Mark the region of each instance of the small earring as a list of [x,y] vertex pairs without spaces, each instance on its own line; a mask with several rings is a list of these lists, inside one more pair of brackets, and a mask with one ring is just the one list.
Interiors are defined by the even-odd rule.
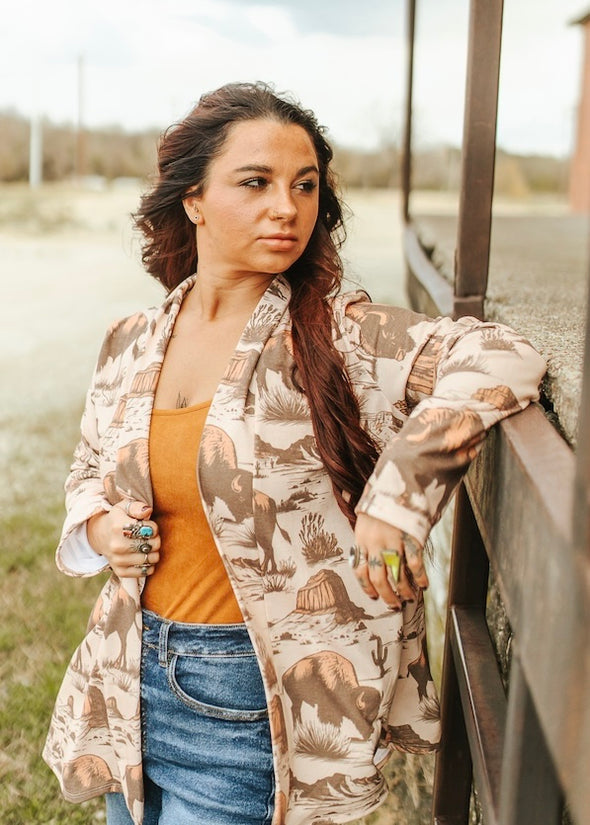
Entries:
[[194,220],[195,224],[199,223],[200,219],[200,216],[198,212],[194,214]]

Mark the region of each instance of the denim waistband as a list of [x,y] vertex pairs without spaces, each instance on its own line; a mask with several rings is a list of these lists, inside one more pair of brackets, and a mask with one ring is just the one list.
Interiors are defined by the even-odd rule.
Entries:
[[160,659],[167,659],[169,655],[202,656],[229,656],[252,655],[254,651],[248,631],[245,624],[192,624],[173,621],[162,617],[144,608],[142,612],[143,624],[143,644],[160,650]]

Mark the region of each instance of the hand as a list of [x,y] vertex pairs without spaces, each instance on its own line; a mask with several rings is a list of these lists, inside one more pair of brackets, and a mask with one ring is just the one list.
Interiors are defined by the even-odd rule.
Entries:
[[[355,529],[356,544],[367,560],[355,569],[355,573],[367,595],[375,599],[381,597],[392,609],[401,609],[402,601],[416,599],[416,588],[428,588],[428,579],[423,563],[422,548],[414,538],[388,523],[364,514],[359,514]],[[394,582],[391,572],[385,564],[381,554],[385,549],[398,551],[401,560],[399,582]]]
[[[153,521],[148,520],[151,514],[151,508],[138,501],[131,501],[127,507],[127,502],[120,502],[109,511],[92,516],[87,523],[87,532],[89,543],[95,551],[107,559],[112,570],[120,578],[133,577],[137,578],[153,574],[155,565],[159,561],[161,541],[158,532],[158,525]],[[123,529],[139,524],[152,529],[152,535],[137,539],[125,534],[130,531]],[[147,554],[137,548],[143,543],[150,545],[151,549]]]

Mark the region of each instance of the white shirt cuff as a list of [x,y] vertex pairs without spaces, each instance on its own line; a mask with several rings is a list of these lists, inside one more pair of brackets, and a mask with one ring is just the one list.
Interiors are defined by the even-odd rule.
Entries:
[[95,552],[88,541],[86,523],[83,523],[73,530],[64,541],[60,549],[61,561],[65,567],[79,574],[91,574],[100,572],[108,566],[108,560],[103,556]]

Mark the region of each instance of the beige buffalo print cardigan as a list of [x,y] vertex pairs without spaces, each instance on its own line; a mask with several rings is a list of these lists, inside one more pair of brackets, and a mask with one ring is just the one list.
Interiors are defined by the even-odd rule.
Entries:
[[[383,801],[387,788],[379,768],[392,748],[417,753],[435,749],[439,738],[438,700],[428,667],[422,596],[395,612],[365,596],[346,560],[355,539],[348,521],[337,506],[328,476],[319,458],[305,395],[293,385],[288,282],[280,275],[270,285],[247,324],[214,397],[200,446],[198,476],[203,505],[254,644],[265,684],[272,735],[276,784],[275,825],[344,823],[365,815]],[[363,292],[339,296],[333,303],[334,339],[360,403],[362,422],[383,451],[357,510],[383,520],[424,541],[491,425],[535,400],[545,363],[525,340],[505,326],[468,319],[430,319],[403,309],[371,304]],[[109,791],[123,791],[135,824],[143,821],[140,713],[141,580],[110,576],[90,617],[87,634],[71,661],[58,696],[44,753],[69,800],[78,801]],[[82,435],[66,485],[68,510],[61,543],[92,515],[126,498],[152,503],[148,449],[150,417],[161,364],[182,300],[196,281],[192,276],[174,290],[160,308],[132,316],[110,328],[100,353],[82,421]],[[57,561],[64,573],[77,574],[65,568],[58,548]]]

